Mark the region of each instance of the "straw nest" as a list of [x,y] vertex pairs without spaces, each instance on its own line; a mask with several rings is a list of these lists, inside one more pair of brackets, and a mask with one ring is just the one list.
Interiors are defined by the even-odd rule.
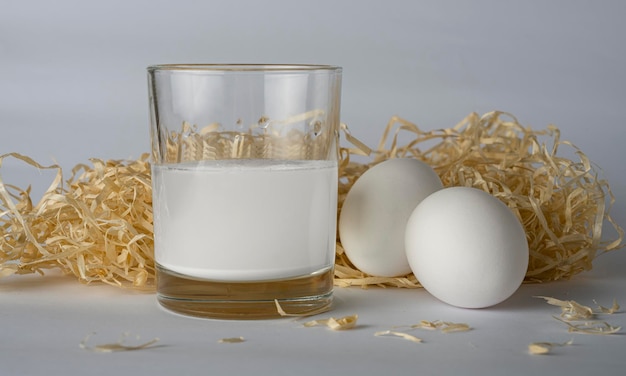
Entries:
[[[624,232],[609,215],[614,199],[608,183],[583,152],[569,142],[560,140],[560,132],[554,125],[537,131],[521,125],[513,115],[492,111],[481,116],[473,112],[452,128],[425,131],[401,118],[393,117],[385,128],[378,147],[372,150],[354,137],[344,125],[342,134],[348,145],[340,148],[338,216],[346,195],[352,185],[368,168],[387,159],[405,157],[417,158],[431,165],[442,179],[444,186],[471,186],[487,191],[508,205],[518,217],[526,230],[530,253],[526,282],[564,280],[592,268],[592,261],[601,253],[622,248]],[[153,252],[152,201],[150,166],[147,153],[136,160],[107,160],[91,159],[91,164],[77,164],[66,183],[59,165],[44,166],[23,155],[11,153],[0,156],[0,173],[3,159],[14,158],[38,169],[56,170],[56,176],[40,200],[34,205],[29,188],[23,189],[0,180],[0,276],[43,272],[47,269],[59,269],[85,283],[97,282],[149,291],[154,289],[155,271]],[[371,286],[420,287],[413,274],[397,278],[382,278],[366,275],[354,267],[346,257],[339,238],[336,249],[335,284],[339,286]],[[603,227],[613,229],[613,239],[603,239]]]

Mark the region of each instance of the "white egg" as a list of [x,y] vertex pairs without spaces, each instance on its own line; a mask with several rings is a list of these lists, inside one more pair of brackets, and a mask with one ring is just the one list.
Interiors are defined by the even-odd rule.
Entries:
[[454,187],[443,189],[434,193],[422,201],[415,209],[407,222],[406,235],[406,248],[408,261],[416,277],[428,292],[442,301],[455,306],[467,308],[483,308],[497,304],[509,298],[520,286],[527,270],[529,253],[525,230],[516,216],[505,204],[487,192],[467,187]]
[[352,186],[346,197],[341,210],[338,226],[341,243],[349,260],[361,271],[374,276],[394,277],[409,274],[411,270],[406,256],[404,239],[407,220],[418,203],[427,196],[443,187],[440,178],[430,166],[416,159],[406,158],[385,160],[365,172]]

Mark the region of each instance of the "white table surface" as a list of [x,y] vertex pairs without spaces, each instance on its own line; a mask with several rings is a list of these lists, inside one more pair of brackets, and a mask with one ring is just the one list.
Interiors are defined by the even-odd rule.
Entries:
[[[566,326],[552,317],[561,313],[559,309],[534,296],[548,296],[594,306],[594,302],[609,307],[615,299],[626,307],[626,253],[622,250],[598,258],[593,269],[570,280],[543,284],[524,285],[509,299],[497,306],[480,310],[460,309],[441,303],[422,289],[414,290],[387,288],[335,288],[336,299],[333,310],[313,318],[341,317],[358,313],[358,327],[345,331],[333,331],[324,327],[305,327],[301,324],[308,320],[291,318],[257,321],[232,321],[197,319],[175,315],[160,308],[153,294],[139,293],[103,285],[82,285],[73,278],[53,274],[42,277],[37,275],[15,276],[0,280],[0,318],[2,325],[0,348],[0,375],[49,375],[74,374],[107,375],[129,374],[142,375],[209,375],[228,374],[319,375],[323,374],[362,375],[380,374],[461,375],[589,375],[601,370],[603,374],[621,374],[626,366],[626,338],[623,333],[607,336],[568,333]],[[126,343],[131,346],[159,337],[159,341],[153,347],[129,352],[101,353],[82,349],[79,345],[87,335],[95,332],[86,345],[114,343],[123,332],[132,333]],[[437,320],[468,323],[472,331],[448,334],[420,329],[409,331],[400,326],[416,324],[423,320]],[[550,355],[530,355],[526,347],[533,342],[565,342],[573,339],[573,345],[554,348]],[[390,329],[407,332],[423,339],[423,343],[415,343],[394,337],[374,337],[375,332]],[[626,328],[626,314],[623,307],[618,313],[599,317],[611,324]],[[241,343],[219,343],[220,338],[241,337],[246,341]]]

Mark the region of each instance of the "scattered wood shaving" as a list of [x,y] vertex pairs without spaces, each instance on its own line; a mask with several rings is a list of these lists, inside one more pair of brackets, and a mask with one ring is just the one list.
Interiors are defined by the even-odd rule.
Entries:
[[[620,308],[619,304],[617,302],[615,298],[613,301],[613,305],[609,308],[603,307],[605,306],[598,305],[598,311],[605,314],[613,314],[619,312]],[[594,304],[598,304],[595,302],[594,300]]]
[[245,341],[244,337],[240,337],[242,336],[238,337],[223,338],[218,341],[218,343],[240,343],[245,342]]
[[560,300],[555,298],[542,296],[536,296],[536,298],[542,298],[549,304],[560,307],[562,311],[560,317],[565,320],[569,321],[582,320],[587,320],[592,318],[599,314],[613,314],[619,312],[620,307],[615,297],[613,301],[613,305],[609,308],[599,305],[594,301],[594,304],[598,305],[597,309],[595,311],[590,307],[581,304],[573,300]]
[[335,318],[321,319],[309,321],[302,324],[306,327],[321,326],[326,326],[332,330],[346,330],[355,328],[357,323],[358,315],[354,314],[354,315],[345,316],[340,318]]
[[430,330],[436,330],[440,328],[443,324],[439,321],[431,321],[423,320],[418,324],[411,325],[411,328],[418,328]]
[[580,323],[573,323],[560,318],[555,316],[552,316],[556,319],[564,323],[568,326],[568,331],[572,333],[590,334],[597,335],[609,335],[618,333],[621,331],[621,327],[611,325],[604,321],[587,321]]
[[311,311],[295,313],[289,313],[284,310],[277,299],[274,299],[275,304],[277,311],[278,312],[280,316],[287,317],[306,317],[316,315],[325,312],[329,311],[331,307],[329,306],[322,307]]
[[532,343],[528,345],[528,350],[530,354],[537,355],[541,355],[549,353],[552,347],[552,344],[548,343]]
[[411,325],[411,329],[417,328],[431,330],[439,330],[443,333],[463,332],[471,330],[471,328],[468,324],[462,323],[458,323],[443,321],[431,321],[423,320],[418,324]]
[[552,348],[557,347],[569,346],[573,344],[573,339],[564,343],[540,342],[532,343],[528,345],[528,350],[529,354],[534,355],[543,355],[547,354],[551,352]]
[[155,338],[147,342],[137,345],[125,345],[124,342],[128,337],[130,333],[123,333],[121,337],[118,342],[114,343],[107,344],[103,344],[91,346],[87,345],[88,340],[96,333],[92,333],[88,334],[78,346],[83,349],[96,352],[101,352],[105,353],[125,351],[131,351],[144,349],[148,348],[152,345],[159,341],[159,338]]
[[562,311],[561,318],[569,321],[574,320],[586,320],[592,318],[594,315],[592,308],[580,304],[573,300],[569,300],[565,301],[550,297],[541,296],[537,296],[537,298],[541,298],[545,300],[548,304],[560,307]]
[[416,343],[420,343],[424,341],[420,338],[416,337],[407,333],[388,330],[384,331],[379,331],[374,333],[374,336],[393,336],[402,338]]
[[597,312],[591,308],[578,303],[572,300],[562,300],[550,297],[540,296],[535,297],[544,299],[547,303],[561,308],[561,314],[559,317],[553,316],[554,318],[568,326],[568,331],[572,333],[576,333],[602,335],[606,335],[615,334],[621,331],[621,327],[612,325],[604,321],[593,320],[597,314],[601,313],[612,314],[618,311],[620,308],[615,298],[611,308],[599,306]]
[[471,329],[468,324],[460,323],[448,323],[446,322],[444,327],[442,328],[442,332],[444,333],[463,332],[471,330]]

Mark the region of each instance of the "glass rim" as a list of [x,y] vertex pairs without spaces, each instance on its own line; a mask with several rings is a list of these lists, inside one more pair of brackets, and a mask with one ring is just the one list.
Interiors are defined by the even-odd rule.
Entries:
[[299,72],[322,71],[330,71],[341,72],[342,67],[334,65],[312,64],[226,64],[212,64],[192,63],[190,64],[161,64],[151,65],[147,67],[148,72],[161,71],[193,71],[216,72]]

